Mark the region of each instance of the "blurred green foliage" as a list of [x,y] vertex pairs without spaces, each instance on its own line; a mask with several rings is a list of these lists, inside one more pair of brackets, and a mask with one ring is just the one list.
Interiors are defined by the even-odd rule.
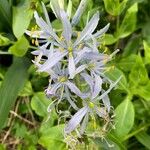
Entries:
[[[110,24],[110,28],[103,38],[102,46],[101,47],[102,51],[107,50],[108,53],[112,52],[118,47],[120,51],[110,65],[116,66],[107,73],[108,77],[114,81],[122,74],[122,78],[117,88],[110,93],[111,103],[114,108],[115,116],[113,120],[116,128],[109,131],[106,135],[105,140],[101,138],[93,138],[83,139],[86,145],[78,145],[78,149],[86,149],[86,146],[92,149],[98,149],[107,150],[111,149],[118,150],[131,150],[136,149],[141,150],[150,149],[150,79],[149,80],[150,72],[150,0],[88,0],[88,6],[82,17],[78,28],[81,29],[86,22],[87,14],[89,18],[97,9],[101,15],[101,20],[98,27],[100,29],[109,22]],[[32,57],[30,53],[35,47],[31,44],[31,39],[27,37],[24,33],[27,28],[31,29],[35,25],[35,21],[33,18],[33,13],[35,9],[42,14],[41,4],[41,0],[0,0],[0,84],[0,127],[1,131],[0,136],[0,150],[10,149],[23,150],[34,150],[39,149],[56,150],[63,150],[67,149],[63,137],[62,132],[64,124],[58,124],[58,117],[56,112],[52,112],[50,119],[47,121],[49,115],[46,110],[51,101],[46,98],[43,91],[48,82],[47,75],[37,73],[33,65],[30,64]],[[55,20],[55,18],[50,8],[49,0],[43,0],[48,9],[50,18],[54,27],[59,29],[61,26],[59,22]],[[79,3],[79,0],[69,0],[69,5],[68,12],[70,12],[71,6],[74,13]],[[113,143],[114,147],[108,147],[112,145]],[[66,6],[68,1],[65,1]]]

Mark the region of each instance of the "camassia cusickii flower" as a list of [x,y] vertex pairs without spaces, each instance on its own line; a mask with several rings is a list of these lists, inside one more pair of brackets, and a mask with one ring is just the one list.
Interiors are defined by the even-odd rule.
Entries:
[[[59,110],[64,111],[58,106],[68,103],[68,110],[74,110],[75,114],[71,117],[70,121],[65,123],[66,125],[64,130],[65,134],[69,134],[78,128],[81,135],[86,133],[86,128],[91,118],[95,117],[99,117],[103,120],[107,115],[108,117],[110,112],[111,106],[110,101],[108,95],[112,88],[116,86],[120,79],[119,77],[115,82],[110,80],[105,74],[106,71],[109,71],[107,64],[118,51],[118,50],[111,54],[110,55],[100,52],[98,48],[101,44],[98,39],[100,39],[109,28],[109,24],[100,30],[95,32],[97,26],[99,21],[99,12],[96,12],[87,22],[85,26],[82,31],[77,31],[76,26],[79,22],[85,8],[87,1],[85,0],[81,0],[78,8],[73,17],[63,8],[59,4],[58,0],[51,0],[52,9],[56,17],[62,24],[62,29],[58,31],[54,28],[53,28],[44,3],[42,3],[44,18],[40,17],[37,12],[34,12],[34,16],[38,27],[31,31],[27,30],[26,34],[32,37],[36,41],[37,49],[31,53],[37,57],[32,61],[36,66],[39,72],[47,72],[49,75],[49,81],[47,89],[45,90],[46,96],[54,101],[49,105],[48,110],[49,112],[53,109],[57,107],[57,113]],[[105,84],[110,86],[104,89],[103,88]]]

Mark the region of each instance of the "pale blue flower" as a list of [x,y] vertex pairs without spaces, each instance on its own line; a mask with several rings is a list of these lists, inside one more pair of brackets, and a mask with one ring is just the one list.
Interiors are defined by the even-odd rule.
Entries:
[[[81,130],[81,134],[83,134],[87,125],[89,117],[89,115],[94,116],[92,115],[96,114],[101,118],[105,118],[108,114],[106,108],[109,107],[110,107],[109,104],[108,97],[108,93],[113,89],[111,88],[115,87],[118,82],[119,82],[120,78],[115,82],[111,84],[108,90],[104,92],[99,96],[98,95],[93,93],[97,93],[97,88],[93,89],[93,85],[91,85],[92,83],[91,79],[89,79],[89,76],[87,76],[86,75],[85,80],[90,80],[88,83],[93,92],[91,94],[92,97],[90,97],[87,99],[85,99],[83,105],[84,105],[83,108],[79,109],[71,119],[68,123],[65,128],[65,133],[69,133],[71,132],[81,123]],[[100,107],[99,104],[100,100],[101,100],[105,101],[104,105],[106,105],[106,107]],[[83,120],[82,124],[81,122],[82,120]],[[107,100],[107,101],[104,100],[108,99]],[[107,109],[110,110],[110,108]],[[105,102],[107,102],[108,100],[108,103]],[[94,98],[93,96],[94,94]],[[98,97],[95,97],[96,96]]]

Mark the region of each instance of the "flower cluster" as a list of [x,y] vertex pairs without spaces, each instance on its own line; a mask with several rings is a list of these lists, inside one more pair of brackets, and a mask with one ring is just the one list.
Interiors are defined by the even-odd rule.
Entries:
[[[82,31],[76,31],[75,27],[80,20],[80,18],[86,5],[87,0],[81,0],[80,4],[74,16],[70,19],[71,18],[67,12],[60,6],[57,0],[51,0],[52,9],[56,17],[62,24],[63,29],[61,33],[53,28],[51,23],[46,9],[44,4],[42,3],[45,20],[39,16],[37,12],[34,13],[34,16],[39,29],[38,30],[26,31],[28,35],[35,39],[38,49],[31,53],[36,56],[34,63],[37,67],[39,72],[47,72],[49,75],[49,84],[45,92],[48,97],[54,99],[52,103],[48,108],[49,113],[56,105],[59,110],[58,105],[64,103],[66,104],[66,100],[69,104],[69,108],[72,107],[76,112],[72,117],[65,127],[65,133],[68,134],[74,131],[80,124],[80,133],[81,135],[85,132],[87,124],[91,117],[97,116],[101,118],[106,118],[109,114],[111,108],[109,99],[108,94],[111,90],[118,82],[120,78],[115,82],[111,81],[104,73],[109,69],[106,65],[118,51],[118,49],[110,55],[103,53],[99,53],[98,47],[100,44],[97,39],[103,36],[108,29],[110,24],[108,24],[100,30],[94,33],[99,21],[99,12],[96,12],[87,23]],[[109,88],[106,90],[101,86],[105,84],[109,84]]]

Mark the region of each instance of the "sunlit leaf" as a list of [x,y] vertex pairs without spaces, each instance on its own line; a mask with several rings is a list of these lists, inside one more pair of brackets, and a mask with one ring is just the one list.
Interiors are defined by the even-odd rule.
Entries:
[[123,90],[128,91],[128,87],[126,78],[122,71],[117,68],[113,68],[115,69],[111,69],[105,73],[108,78],[109,76],[109,79],[113,80],[111,81],[116,81],[120,76],[121,78],[118,84],[118,88]]
[[131,101],[131,97],[129,96],[127,96],[125,100],[120,104],[118,106],[115,111],[115,129],[114,131],[118,138],[119,137],[121,139],[126,135],[127,135],[132,128],[134,123],[134,115],[135,117],[134,107]]
[[27,51],[29,47],[29,43],[27,39],[23,36],[19,39],[18,40],[18,41],[13,44],[15,45],[13,45],[9,48],[9,52],[15,55],[16,56],[20,57],[24,56]]
[[121,2],[118,0],[104,0],[104,3],[106,11],[111,15],[116,16],[120,15],[121,13],[124,9],[126,5],[127,1],[128,0],[124,0]]
[[31,1],[23,0],[22,0],[17,6],[13,7],[13,29],[14,35],[18,38],[19,38],[23,35],[25,31],[28,27],[32,18],[34,10],[32,9],[31,8]]
[[30,96],[34,93],[33,92],[32,86],[30,81],[27,81],[23,89],[19,94],[19,96]]
[[131,84],[131,86],[137,86],[138,84],[143,85],[147,84],[147,83],[149,80],[148,76],[147,71],[144,65],[141,57],[139,56],[137,56],[134,67],[132,69],[130,75],[129,73],[129,77]]
[[40,93],[35,93],[31,101],[31,106],[33,110],[34,110],[37,115],[44,117],[48,115],[47,108],[51,101],[52,100],[49,100],[43,92],[38,92]]
[[111,34],[105,34],[103,38],[104,44],[109,45],[114,44],[117,40],[117,38],[116,38]]
[[64,125],[57,125],[59,126],[55,126],[47,129],[46,127],[45,129],[46,133],[45,131],[43,135],[41,132],[41,136],[39,140],[39,144],[40,144],[45,148],[48,150],[66,150],[66,146],[64,142],[63,143],[64,139],[63,133],[64,127]]
[[136,28],[136,19],[137,21],[136,17],[138,9],[138,6],[136,2],[135,4],[128,9],[122,22],[117,32],[117,37],[122,38],[124,38],[131,34]]

